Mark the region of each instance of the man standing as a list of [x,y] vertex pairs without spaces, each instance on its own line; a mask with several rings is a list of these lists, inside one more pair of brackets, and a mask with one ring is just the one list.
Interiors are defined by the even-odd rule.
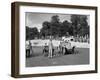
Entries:
[[51,58],[53,57],[53,48],[52,39],[50,39],[49,44],[49,53],[48,57]]
[[31,57],[33,53],[32,44],[30,40],[29,39],[29,45],[30,51],[30,55]]

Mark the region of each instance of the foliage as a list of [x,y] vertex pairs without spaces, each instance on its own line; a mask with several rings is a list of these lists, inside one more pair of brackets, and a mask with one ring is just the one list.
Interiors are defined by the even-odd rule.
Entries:
[[65,19],[62,23],[60,20],[59,16],[57,15],[55,15],[51,17],[51,21],[50,22],[46,21],[45,20],[42,24],[42,27],[39,33],[38,29],[36,27],[32,28],[28,28],[30,27],[26,26],[26,40],[30,39],[34,39],[36,37],[41,38],[42,37],[46,38],[47,36],[51,36],[51,35],[56,38],[57,37],[67,36],[71,35],[72,36],[78,36],[76,35],[81,36],[89,35],[89,29],[90,25],[89,27],[87,20],[87,16],[85,15],[71,15],[71,17],[70,22],[66,20]]
[[39,35],[38,29],[35,27],[33,28],[29,28],[27,25],[26,27],[26,40],[30,40],[35,38],[36,37],[40,36]]
[[[49,22],[45,21],[44,23],[43,21],[43,26],[40,32],[41,32],[43,37],[45,35],[46,36],[50,36],[51,35],[55,37],[60,37],[68,35],[70,33],[71,36],[72,34],[72,32],[71,23],[66,20],[62,22],[60,20],[58,15],[55,15],[51,17],[51,21]],[[44,26],[44,24],[45,24],[45,25]]]
[[88,34],[89,36],[89,27],[87,21],[87,16],[83,15],[73,15],[72,14],[71,19],[73,30],[73,32],[74,36],[79,35],[80,36],[84,36]]

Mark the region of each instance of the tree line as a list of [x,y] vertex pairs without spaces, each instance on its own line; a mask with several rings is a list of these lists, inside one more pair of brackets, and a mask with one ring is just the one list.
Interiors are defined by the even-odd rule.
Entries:
[[37,37],[38,38],[42,38],[42,37],[46,38],[48,36],[53,35],[51,36],[56,37],[69,36],[67,35],[74,36],[78,36],[76,35],[81,36],[89,35],[89,26],[87,20],[87,16],[83,15],[71,15],[71,18],[70,23],[68,20],[64,20],[62,23],[58,15],[55,15],[51,17],[51,21],[44,21],[42,24],[42,28],[40,29],[40,33],[37,28],[39,26],[32,28],[28,28],[30,27],[26,26],[26,40],[33,39]]

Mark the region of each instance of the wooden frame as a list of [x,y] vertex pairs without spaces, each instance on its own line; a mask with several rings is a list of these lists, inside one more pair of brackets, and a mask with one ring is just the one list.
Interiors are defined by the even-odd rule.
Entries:
[[[35,77],[46,76],[65,75],[79,74],[92,73],[97,73],[97,48],[98,50],[97,45],[97,7],[91,6],[83,6],[71,5],[55,4],[50,4],[36,3],[20,2],[13,2],[11,5],[11,9],[12,11],[11,16],[12,16],[11,20],[12,18],[11,23],[12,25],[11,30],[12,28],[11,32],[12,30],[11,34],[12,38],[11,36],[11,43],[12,43],[11,47],[12,45],[11,49],[12,53],[11,51],[11,76],[16,78],[29,77]],[[62,8],[67,9],[65,8],[74,9],[80,9],[89,10],[93,10],[95,13],[95,21],[94,19],[95,27],[94,25],[95,29],[94,31],[95,35],[95,54],[94,52],[95,56],[95,67],[94,65],[95,69],[93,70],[78,71],[66,72],[67,71],[63,72],[50,72],[46,73],[30,74],[20,74],[20,65],[19,61],[20,63],[20,57],[19,59],[20,55],[20,47],[19,49],[20,43],[20,37],[19,37],[21,32],[20,31],[20,6],[29,6],[34,7],[32,6],[41,7],[58,8]]]

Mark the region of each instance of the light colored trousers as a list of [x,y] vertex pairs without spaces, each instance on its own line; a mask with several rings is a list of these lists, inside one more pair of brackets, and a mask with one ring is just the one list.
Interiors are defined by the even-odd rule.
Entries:
[[47,57],[52,57],[52,52],[53,54],[52,48],[49,48],[49,56]]

